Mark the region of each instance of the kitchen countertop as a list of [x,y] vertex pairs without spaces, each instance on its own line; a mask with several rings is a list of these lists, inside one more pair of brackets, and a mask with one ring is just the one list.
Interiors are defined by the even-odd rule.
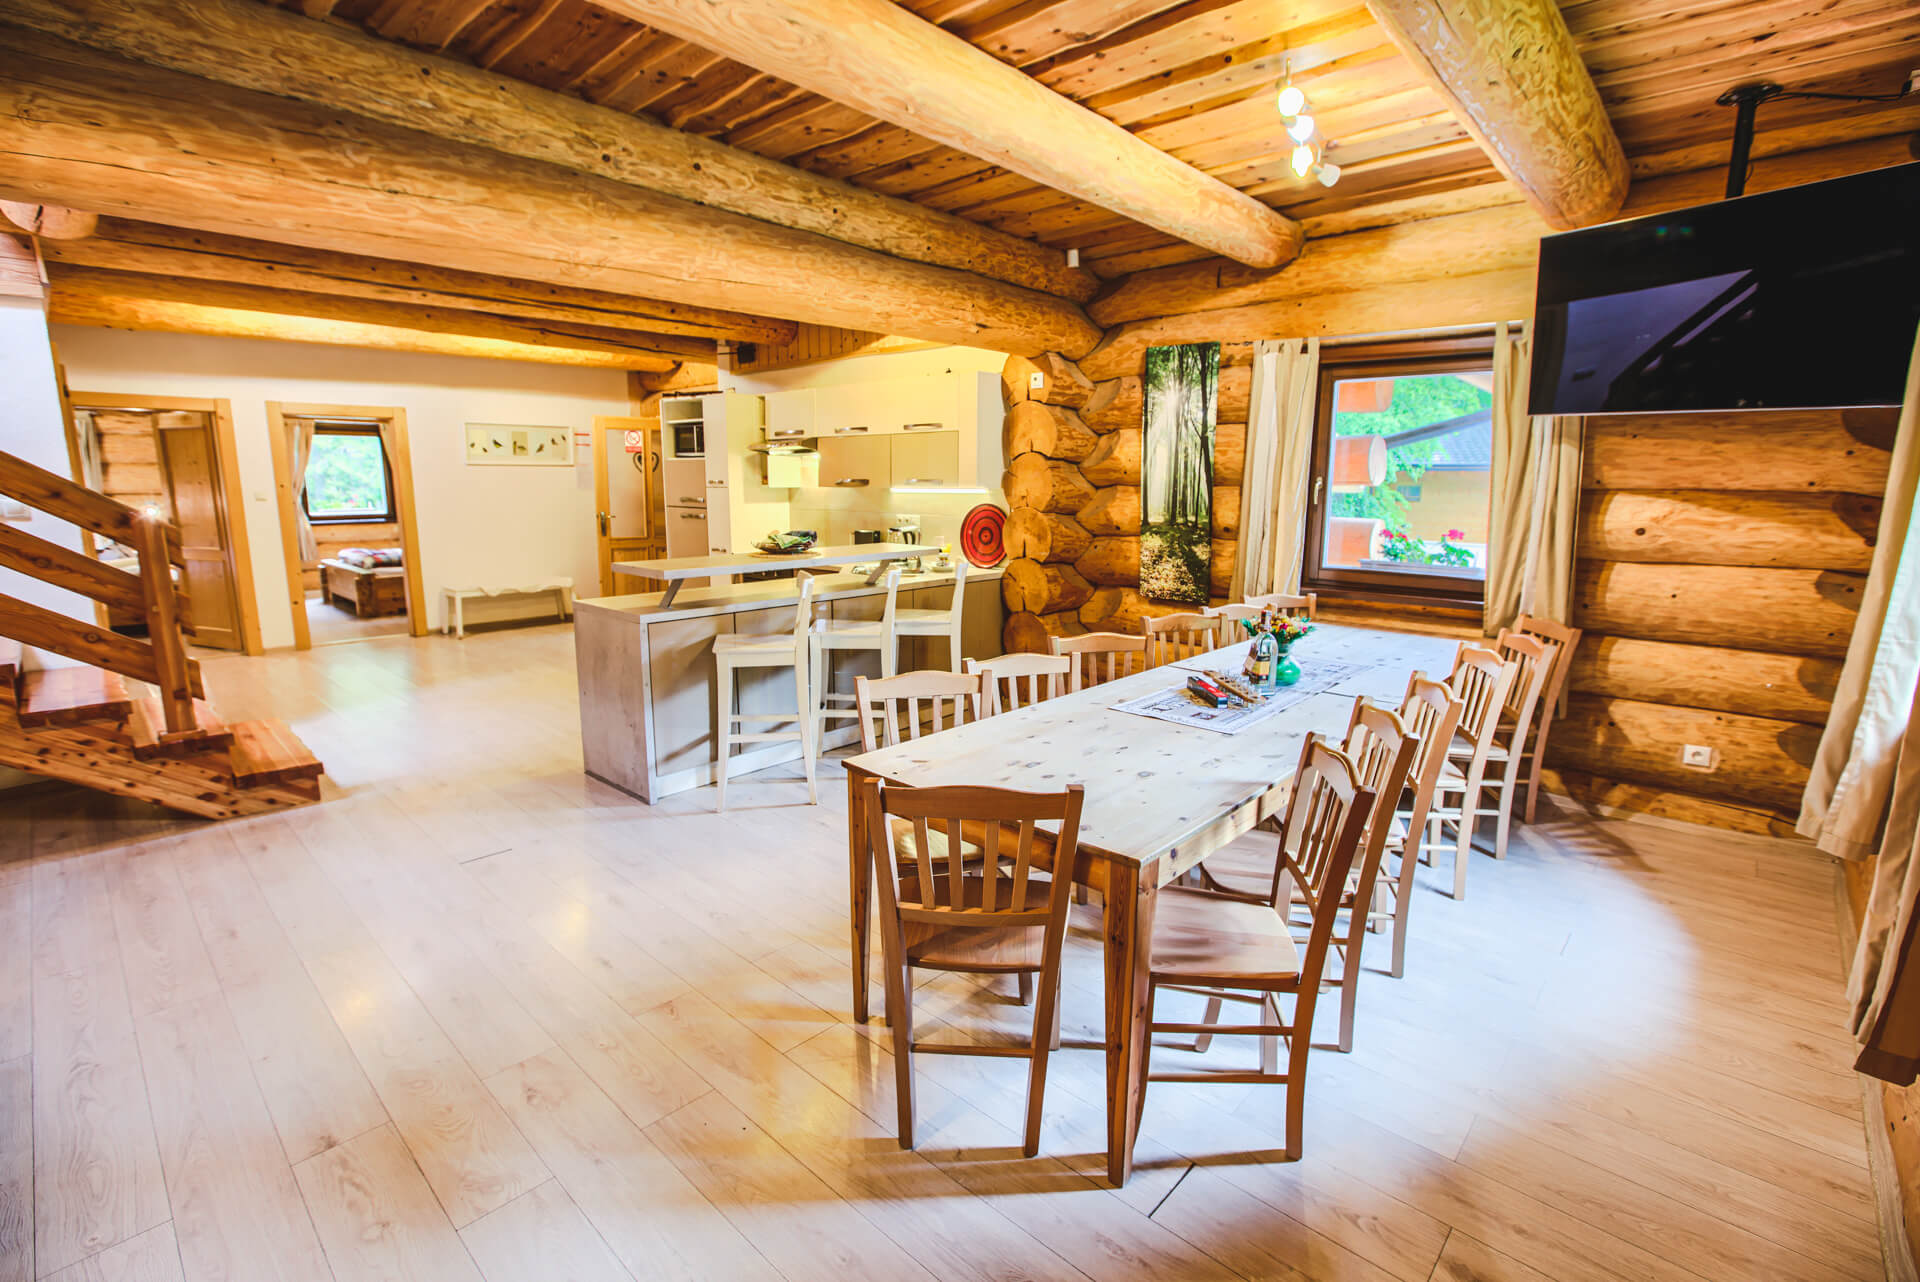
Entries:
[[[576,616],[582,613],[628,618],[635,622],[649,622],[766,608],[797,600],[795,580],[773,580],[680,591],[669,603],[664,592],[575,599]],[[815,574],[815,602],[882,594],[885,583],[868,585],[863,574]],[[941,587],[953,583],[953,571],[903,573],[900,583],[901,590]],[[1005,566],[984,569],[968,566],[967,579],[1000,579]]]

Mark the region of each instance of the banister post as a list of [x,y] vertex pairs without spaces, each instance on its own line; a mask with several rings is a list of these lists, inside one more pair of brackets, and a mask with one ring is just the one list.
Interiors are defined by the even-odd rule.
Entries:
[[168,523],[156,512],[141,512],[136,521],[140,570],[150,644],[153,650],[166,729],[169,734],[193,731],[196,725],[187,658],[175,605],[175,591],[168,552]]

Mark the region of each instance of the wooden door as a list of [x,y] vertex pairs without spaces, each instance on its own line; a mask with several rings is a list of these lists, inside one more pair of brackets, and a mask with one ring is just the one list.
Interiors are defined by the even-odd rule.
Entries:
[[201,411],[163,411],[153,415],[156,451],[174,521],[180,527],[186,564],[182,573],[191,604],[195,645],[239,651],[245,647],[239,597],[238,576],[232,531],[211,415]]
[[612,595],[617,591],[611,566],[615,561],[657,559],[664,555],[664,528],[662,462],[660,423],[657,419],[620,416],[597,416],[593,422],[596,510],[601,595]]

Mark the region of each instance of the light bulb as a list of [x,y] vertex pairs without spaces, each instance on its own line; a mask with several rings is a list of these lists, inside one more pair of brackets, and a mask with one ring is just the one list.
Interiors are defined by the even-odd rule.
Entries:
[[1322,185],[1330,188],[1336,184],[1341,174],[1341,170],[1339,166],[1331,162],[1322,161],[1315,172],[1315,176]]
[[1314,164],[1314,151],[1312,147],[1303,143],[1295,148],[1291,157],[1291,168],[1295,175],[1302,178],[1306,177]]
[[1316,126],[1314,118],[1310,115],[1302,113],[1296,116],[1287,127],[1287,132],[1293,140],[1302,144],[1312,137]]
[[1303,91],[1289,82],[1282,85],[1278,93],[1277,106],[1281,116],[1292,117],[1297,115],[1306,107],[1306,97]]

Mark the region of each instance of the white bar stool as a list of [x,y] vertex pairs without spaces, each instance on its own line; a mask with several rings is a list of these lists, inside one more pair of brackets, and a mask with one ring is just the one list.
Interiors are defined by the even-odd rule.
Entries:
[[[855,694],[835,694],[831,688],[831,675],[827,665],[832,652],[870,650],[879,654],[882,679],[894,677],[897,671],[897,596],[902,570],[896,565],[886,571],[883,614],[879,620],[813,620],[810,635],[811,687],[814,693],[813,743],[822,744],[826,718],[858,719],[860,715]],[[847,707],[832,706],[844,701]]]
[[[818,804],[816,784],[817,735],[810,696],[810,629],[815,585],[812,577],[801,577],[794,632],[765,635],[722,634],[713,643],[720,703],[718,722],[718,757],[714,768],[718,811],[723,813],[733,744],[797,740],[801,745],[810,804]],[[750,713],[733,711],[736,672],[741,668],[791,667],[795,674],[796,712]],[[736,731],[735,722],[795,722],[795,730],[746,733]]]
[[968,562],[964,559],[956,557],[954,567],[953,597],[949,607],[945,610],[901,609],[896,617],[896,631],[899,636],[948,636],[950,646],[950,670],[956,674],[962,672],[962,626]]

